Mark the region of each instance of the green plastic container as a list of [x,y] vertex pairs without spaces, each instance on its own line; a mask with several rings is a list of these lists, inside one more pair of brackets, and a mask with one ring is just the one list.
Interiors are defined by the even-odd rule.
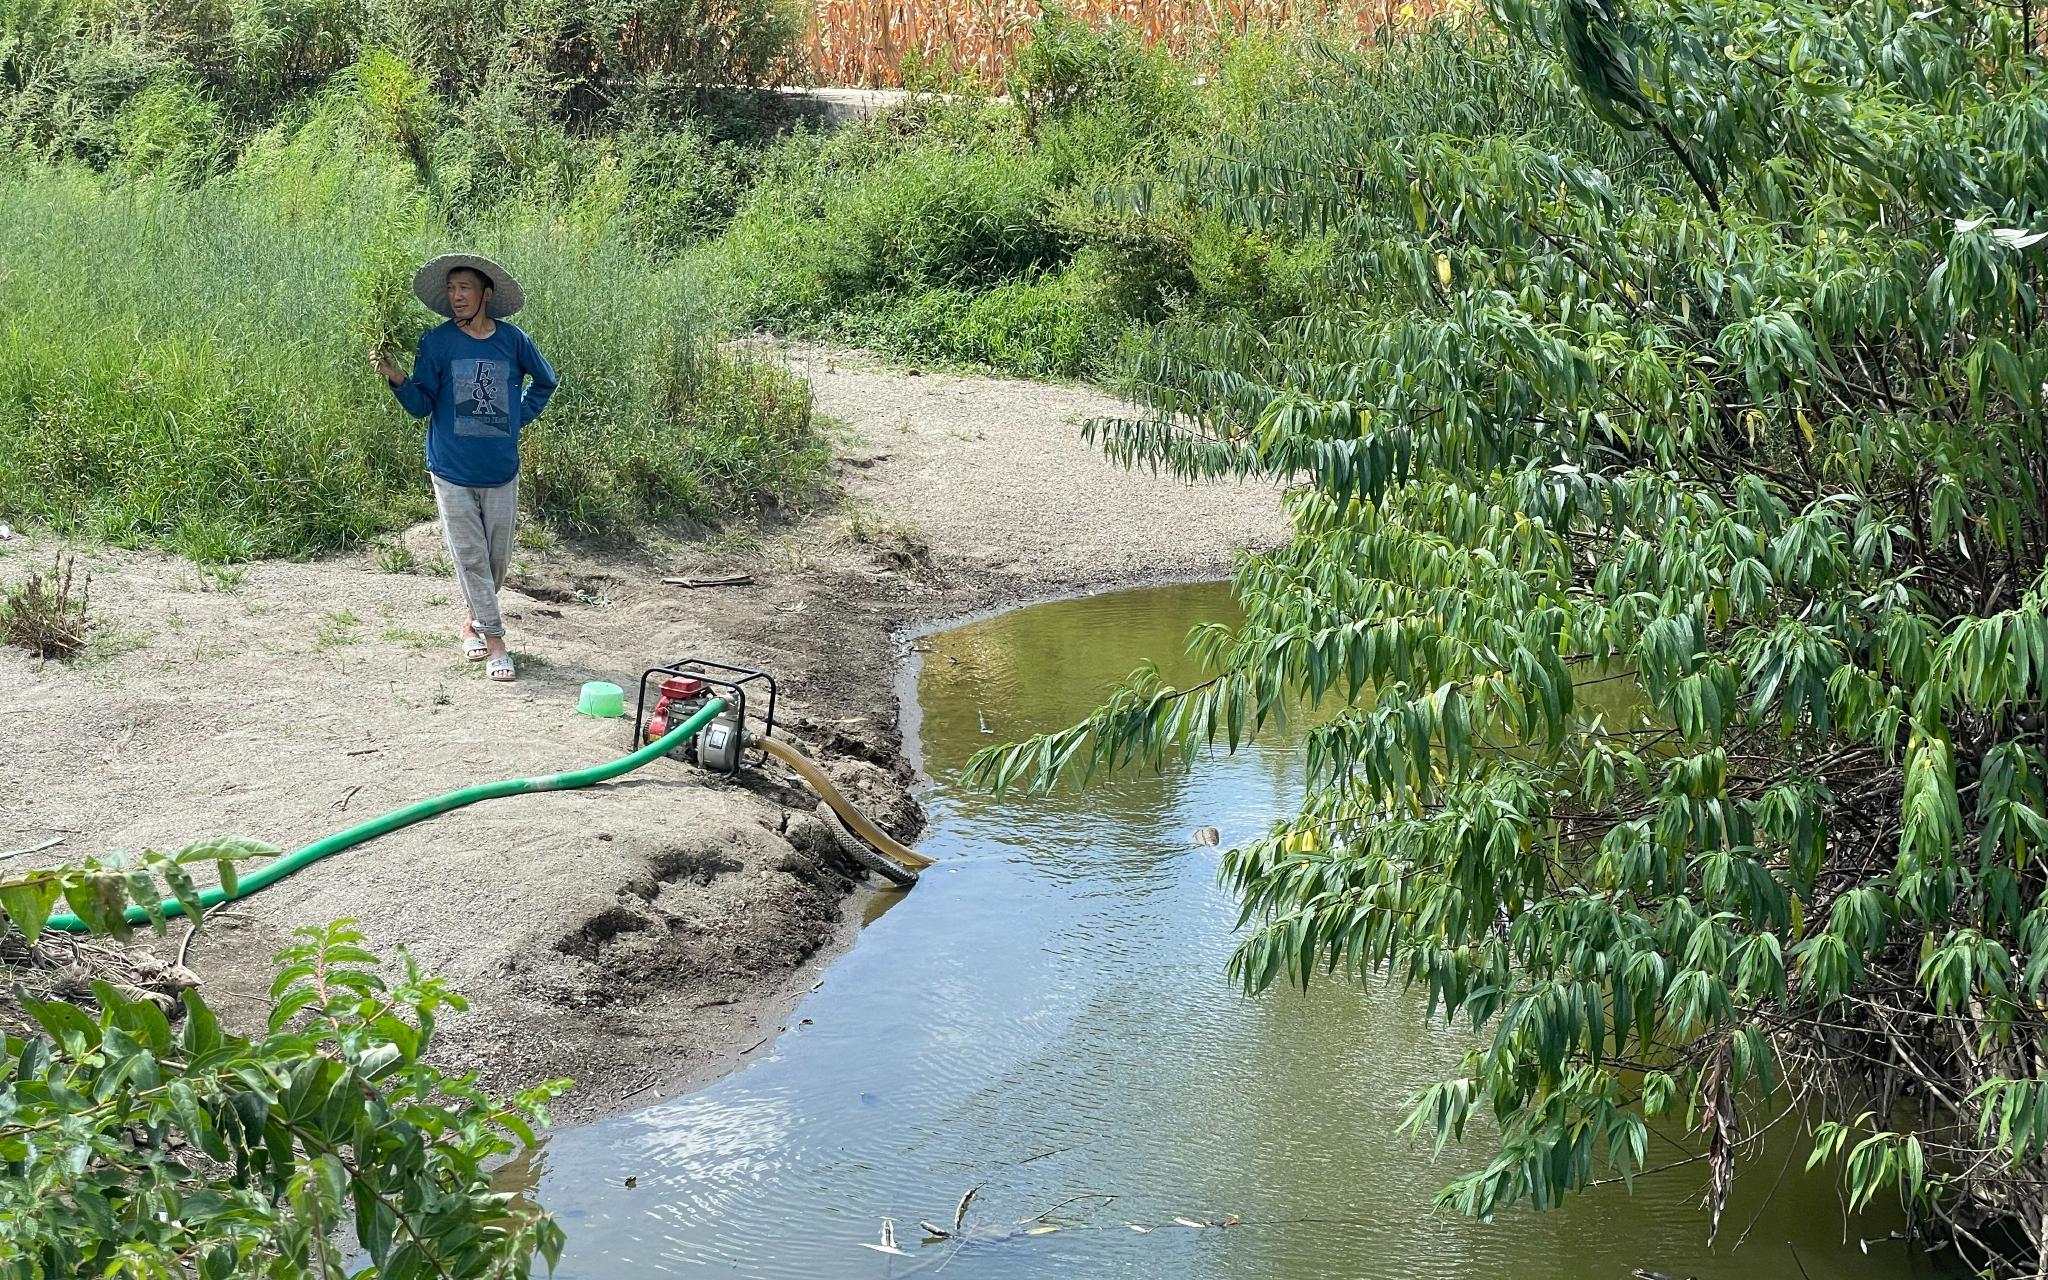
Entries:
[[595,681],[584,683],[581,688],[578,707],[580,713],[600,717],[612,718],[623,716],[623,691],[620,686],[608,682]]

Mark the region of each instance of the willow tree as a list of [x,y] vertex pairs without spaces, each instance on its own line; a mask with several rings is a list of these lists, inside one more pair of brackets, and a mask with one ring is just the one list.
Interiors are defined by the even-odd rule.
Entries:
[[1443,1204],[1481,1216],[1643,1170],[1652,1116],[1695,1127],[1715,1226],[1742,1154],[1775,1127],[1805,1123],[1856,1204],[1900,1194],[1923,1226],[2005,1266],[2048,1275],[2048,848],[2048,587],[2042,264],[2048,249],[2048,68],[2028,6],[1888,0],[1650,0],[1623,14],[1590,0],[1501,0],[1486,32],[1429,32],[1324,70],[1319,88],[1145,197],[1198,203],[1275,242],[1328,236],[1340,267],[1311,311],[1279,326],[1215,323],[1166,329],[1141,365],[1131,415],[1090,427],[1112,458],[1190,476],[1287,479],[1293,540],[1235,571],[1245,623],[1193,633],[1208,678],[1179,689],[1142,670],[1080,726],[979,757],[984,781],[1044,785],[1252,736],[1311,706],[1302,811],[1225,860],[1246,928],[1231,965],[1245,985],[1391,975],[1427,993],[1430,1013],[1479,1033],[1460,1069],[1416,1097],[1411,1125],[1442,1146],[1485,1112],[1500,1132],[1497,1151],[1442,1192]]

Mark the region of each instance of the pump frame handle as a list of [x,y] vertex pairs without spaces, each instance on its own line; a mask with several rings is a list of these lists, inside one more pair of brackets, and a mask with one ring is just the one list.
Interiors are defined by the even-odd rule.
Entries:
[[[773,736],[779,691],[776,680],[765,671],[721,662],[693,655],[682,658],[674,664],[647,669],[640,678],[631,743],[637,748],[642,742],[649,706],[648,687],[660,677],[685,676],[697,679],[721,692],[731,704],[736,721],[745,732],[748,712],[747,685],[765,684],[766,708],[759,735],[763,739]],[[743,763],[759,768],[767,759],[766,749],[754,748],[736,755],[732,772],[736,773]],[[726,678],[714,672],[722,672],[736,678]],[[694,743],[692,739],[690,749],[694,758]]]

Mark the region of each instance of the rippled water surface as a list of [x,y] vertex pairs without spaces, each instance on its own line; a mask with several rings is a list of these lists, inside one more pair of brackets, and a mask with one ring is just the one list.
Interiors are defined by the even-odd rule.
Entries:
[[[1025,609],[930,638],[918,686],[932,823],[920,847],[943,861],[866,930],[757,1063],[691,1096],[553,1137],[540,1161],[542,1194],[571,1230],[562,1276],[608,1280],[703,1273],[768,1277],[947,1275],[953,1277],[1571,1278],[1624,1277],[1640,1266],[1679,1276],[1886,1280],[1931,1272],[1883,1237],[1897,1224],[1884,1218],[1844,1222],[1830,1184],[1804,1177],[1789,1145],[1744,1169],[1717,1251],[1705,1247],[1697,1166],[1576,1199],[1557,1213],[1510,1215],[1490,1226],[1430,1214],[1432,1193],[1483,1155],[1483,1143],[1433,1158],[1397,1133],[1407,1096],[1454,1065],[1463,1037],[1426,1026],[1417,1001],[1398,990],[1325,987],[1244,998],[1223,977],[1236,915],[1216,883],[1217,851],[1190,843],[1194,828],[1217,826],[1226,845],[1257,833],[1298,795],[1298,756],[1278,746],[1204,759],[1174,776],[1119,779],[1080,795],[994,801],[958,786],[959,768],[978,747],[1072,722],[1141,658],[1174,669],[1188,625],[1232,612],[1220,586],[1130,591]],[[948,1226],[969,1187],[968,1241],[920,1244],[919,1218]],[[905,1258],[862,1249],[890,1216]],[[1175,1224],[1235,1218],[1240,1225],[1199,1229]],[[1658,1140],[1664,1160],[1685,1154],[1669,1137]]]

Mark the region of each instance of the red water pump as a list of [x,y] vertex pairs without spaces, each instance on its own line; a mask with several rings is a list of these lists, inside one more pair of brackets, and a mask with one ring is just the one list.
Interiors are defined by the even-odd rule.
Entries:
[[[674,725],[681,723],[701,709],[710,696],[708,688],[700,678],[684,675],[671,675],[661,680],[659,687],[659,696],[645,726],[645,741],[652,742],[667,734]],[[694,754],[689,743],[669,752],[672,758],[691,760]]]
[[[776,682],[763,671],[689,657],[676,665],[648,670],[641,678],[634,745],[653,743],[697,713],[714,697],[725,700],[725,708],[686,742],[670,750],[670,757],[717,772],[732,773],[740,769],[748,737],[749,689],[766,697],[755,701],[756,738],[765,739],[773,734],[776,703]],[[657,682],[658,695],[648,711],[649,685]]]

